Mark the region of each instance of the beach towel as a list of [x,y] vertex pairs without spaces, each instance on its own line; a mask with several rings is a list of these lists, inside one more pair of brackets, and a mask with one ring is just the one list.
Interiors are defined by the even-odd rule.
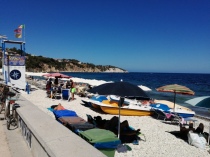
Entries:
[[114,157],[115,151],[115,150],[121,143],[121,142],[114,133],[108,130],[95,128],[94,129],[90,129],[79,133],[80,136],[95,147],[96,148],[98,149],[107,156],[112,157]]
[[55,116],[56,120],[57,119],[61,117],[73,116],[77,116],[76,112],[74,111],[69,110],[65,109],[66,110],[53,110],[53,112]]
[[74,132],[77,133],[81,131],[83,131],[94,128],[95,126],[92,124],[86,121],[82,118],[78,116],[79,117],[61,117],[57,119],[68,128]]
[[200,134],[194,133],[190,131],[188,134],[188,142],[189,144],[194,146],[198,148],[205,149],[206,143],[206,139],[202,136],[204,135]]
[[54,110],[54,109],[50,107],[46,109],[50,110],[49,111],[53,112]]

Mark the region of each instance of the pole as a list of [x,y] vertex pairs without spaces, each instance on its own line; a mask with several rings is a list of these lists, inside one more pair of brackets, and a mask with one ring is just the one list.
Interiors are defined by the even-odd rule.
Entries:
[[26,88],[27,93],[28,95],[30,90],[29,87],[28,82],[27,81]]
[[4,55],[5,51],[4,46],[4,42],[1,41],[2,45],[2,73],[4,81],[5,79],[5,78],[4,75],[5,77],[4,72],[4,61],[5,53]]
[[176,97],[176,91],[174,91],[174,113],[175,111],[175,107],[176,99],[175,101]]
[[25,23],[23,28],[24,30],[24,42],[26,42],[25,39],[26,41],[25,36]]
[[118,120],[119,118],[118,123],[118,137],[120,140],[120,114],[122,105],[124,102],[124,97],[120,97],[120,100],[118,102],[119,110],[119,114],[118,118],[119,116]]
[[9,77],[10,73],[9,60],[9,55],[7,51],[7,83],[10,82],[10,75]]
[[209,129],[208,142],[208,146],[210,143],[210,122],[209,124]]
[[120,138],[120,115],[121,107],[119,105],[119,115],[118,128],[118,138]]

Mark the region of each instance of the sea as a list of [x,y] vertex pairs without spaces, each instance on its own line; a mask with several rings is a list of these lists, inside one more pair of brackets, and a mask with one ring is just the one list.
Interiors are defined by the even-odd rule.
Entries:
[[[198,107],[192,106],[184,102],[186,101],[193,98],[203,96],[210,96],[210,74],[178,73],[159,73],[143,72],[139,72],[117,73],[94,73],[74,72],[61,72],[69,76],[87,79],[92,79],[108,81],[114,81],[114,82],[123,80],[123,81],[131,83],[137,85],[142,85],[147,87],[151,89],[151,91],[146,91],[146,92],[150,98],[157,99],[161,99],[170,101],[174,102],[174,94],[172,93],[160,92],[156,91],[156,88],[166,85],[173,84],[177,84],[185,86],[189,88],[196,93],[195,94],[194,96],[193,96],[177,94],[176,97],[176,103],[178,104],[189,108],[196,112],[196,114],[201,116],[208,117],[210,118],[210,110],[205,108]],[[209,103],[209,107],[210,109],[210,105]]]

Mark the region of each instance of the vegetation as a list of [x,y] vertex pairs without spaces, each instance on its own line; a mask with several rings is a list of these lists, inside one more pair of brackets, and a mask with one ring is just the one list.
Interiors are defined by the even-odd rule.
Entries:
[[[102,66],[104,65],[95,65],[91,63],[83,63],[75,59],[56,59],[47,57],[39,56],[34,56],[28,53],[25,53],[26,59],[26,71],[41,72],[46,72],[63,71],[82,72],[102,72],[108,70],[110,69],[108,68],[117,68],[123,70],[121,71],[125,71],[125,70],[114,66],[108,65]],[[22,51],[17,49],[15,47],[13,48],[5,50],[11,54],[22,55],[23,52]],[[0,67],[2,67],[2,60],[0,60]]]

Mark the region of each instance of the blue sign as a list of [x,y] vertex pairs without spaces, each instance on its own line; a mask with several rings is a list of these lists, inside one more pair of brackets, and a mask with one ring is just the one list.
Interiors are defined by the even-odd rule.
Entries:
[[25,57],[23,56],[5,56],[4,61],[4,65],[8,65],[9,64],[11,66],[24,66],[25,64]]

